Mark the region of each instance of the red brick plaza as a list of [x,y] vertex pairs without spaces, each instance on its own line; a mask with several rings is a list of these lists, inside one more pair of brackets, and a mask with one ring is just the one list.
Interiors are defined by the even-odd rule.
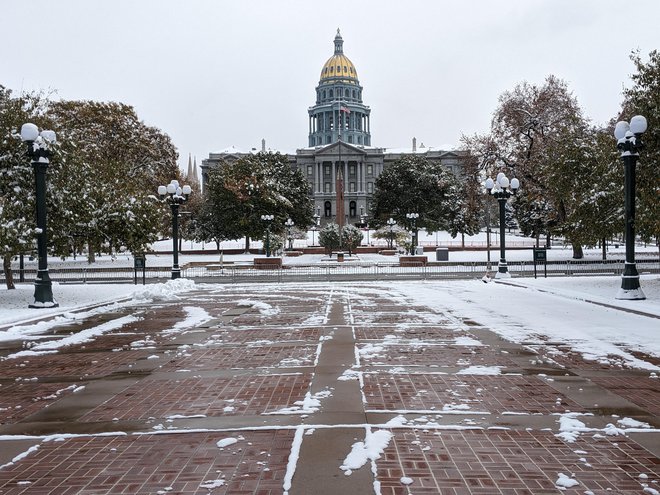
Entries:
[[[25,352],[23,341],[4,345],[0,365],[0,494],[256,494],[448,494],[518,495],[571,494],[660,494],[660,380],[647,371],[584,360],[553,342],[510,343],[476,322],[415,304],[384,284],[346,284],[203,286],[174,300],[126,306],[72,325],[57,327],[46,339],[55,339],[131,314],[139,319],[88,341],[45,354]],[[362,464],[350,467],[349,453]],[[192,315],[207,315],[195,324]]]

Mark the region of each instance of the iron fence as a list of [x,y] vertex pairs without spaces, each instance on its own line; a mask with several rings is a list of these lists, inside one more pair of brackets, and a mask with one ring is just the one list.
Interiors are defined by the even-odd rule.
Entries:
[[[285,265],[281,268],[257,269],[251,264],[237,265],[233,264],[183,267],[180,276],[202,282],[228,283],[307,282],[362,280],[366,281],[383,280],[469,279],[482,276],[487,270],[487,262],[444,262],[413,266],[401,266],[397,263],[365,263],[348,261],[334,263],[307,265],[299,264]],[[48,270],[52,281],[60,283],[111,283],[142,282],[142,271],[135,272],[132,267],[100,267],[68,268],[53,267]],[[621,275],[624,265],[622,260],[567,260],[567,261],[547,261],[547,276],[558,276]],[[513,277],[534,277],[534,263],[530,261],[514,261],[508,263],[508,268]],[[171,269],[167,267],[147,267],[144,272],[145,280],[151,283],[168,281],[171,277]],[[642,259],[637,262],[637,268],[640,274],[660,274],[660,259]],[[37,272],[33,269],[25,269],[23,273],[23,281],[33,283]],[[537,276],[544,276],[544,266],[537,263]],[[13,273],[15,282],[20,280],[20,272],[16,269]],[[494,263],[491,269],[493,273],[498,269]],[[4,274],[0,274],[0,281],[4,284]]]

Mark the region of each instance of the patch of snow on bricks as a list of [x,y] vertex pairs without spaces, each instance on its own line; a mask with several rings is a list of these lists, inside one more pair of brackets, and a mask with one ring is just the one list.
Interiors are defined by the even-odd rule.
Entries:
[[183,309],[187,312],[186,317],[182,320],[178,322],[170,329],[165,331],[164,333],[177,333],[203,324],[211,320],[212,318],[205,309],[199,307],[185,306]]
[[466,368],[460,370],[455,374],[464,375],[501,375],[501,366],[486,366],[476,365],[474,366],[470,366]]
[[374,461],[379,458],[387,447],[393,435],[390,431],[384,430],[379,430],[372,433],[368,427],[367,429],[364,442],[357,442],[352,445],[352,450],[345,458],[340,468],[347,476],[352,474],[352,471],[360,468],[369,461]]
[[44,353],[53,353],[62,347],[87,342],[102,334],[118,329],[127,324],[132,323],[142,319],[132,315],[128,315],[107,322],[72,334],[63,338],[44,342],[34,345],[30,350],[22,351],[7,356],[7,359],[21,357],[38,355]]
[[220,440],[216,443],[217,447],[222,449],[226,447],[237,443],[241,437],[237,438],[233,437],[228,437]]
[[195,288],[195,282],[191,280],[183,278],[178,278],[180,279],[170,280],[161,284],[152,284],[133,292],[132,297],[133,299],[141,301],[152,300],[162,300],[166,301],[171,300],[178,300],[179,298],[177,294],[190,291]]
[[555,483],[556,486],[561,489],[570,488],[579,485],[578,481],[572,478],[570,478],[563,473],[558,473],[558,478]]
[[247,299],[243,299],[236,302],[238,306],[247,306],[252,307],[258,310],[261,315],[268,316],[272,316],[276,315],[280,313],[280,308],[273,307],[269,304],[260,301]]
[[481,342],[473,338],[465,336],[461,336],[456,338],[454,343],[456,344],[454,345],[465,346],[475,347],[479,346],[483,346],[485,345]]

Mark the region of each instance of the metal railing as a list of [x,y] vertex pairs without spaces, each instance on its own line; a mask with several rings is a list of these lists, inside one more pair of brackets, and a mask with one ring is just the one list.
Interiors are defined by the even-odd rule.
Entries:
[[[201,282],[229,283],[270,282],[282,283],[289,282],[308,282],[358,280],[369,281],[386,280],[468,279],[482,276],[487,270],[487,262],[441,262],[415,266],[399,266],[398,262],[386,263],[348,262],[307,265],[297,264],[285,265],[281,268],[259,269],[250,264],[232,265],[191,266],[181,270],[181,276]],[[49,268],[50,277],[56,283],[123,283],[136,281],[133,267],[119,267],[103,268],[99,267],[69,268]],[[622,260],[569,260],[565,261],[548,261],[547,266],[547,276],[621,275],[624,265]],[[508,268],[513,277],[530,277],[534,275],[534,263],[530,261],[514,261],[508,263]],[[171,277],[171,269],[167,267],[146,267],[144,279],[151,283],[168,281]],[[643,259],[637,261],[637,268],[640,274],[660,274],[660,259]],[[32,269],[23,271],[24,282],[34,282],[37,270]],[[543,264],[537,264],[537,276],[544,276]],[[13,271],[14,281],[19,282],[19,270]],[[137,271],[137,284],[142,282],[142,271]],[[497,265],[493,262],[491,272],[497,271]],[[0,274],[0,282],[4,283],[4,274]]]

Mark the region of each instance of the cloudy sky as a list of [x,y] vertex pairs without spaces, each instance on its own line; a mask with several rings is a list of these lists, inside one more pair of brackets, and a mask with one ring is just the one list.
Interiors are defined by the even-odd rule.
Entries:
[[132,105],[147,124],[161,128],[172,137],[185,165],[189,152],[200,161],[210,153],[232,145],[245,150],[260,146],[262,137],[272,149],[291,151],[307,145],[308,122],[307,108],[313,105],[321,68],[333,52],[333,39],[338,27],[342,30],[345,53],[356,65],[365,103],[372,108],[372,144],[389,148],[409,147],[413,136],[428,146],[456,145],[461,135],[486,131],[499,95],[524,80],[540,84],[549,73],[566,80],[586,113],[597,124],[615,116],[634,67],[628,57],[637,48],[645,55],[660,47],[660,1],[566,0],[406,0],[360,0],[340,2],[319,2],[308,0],[0,0],[0,84],[15,90],[55,89],[58,98],[119,101]]

